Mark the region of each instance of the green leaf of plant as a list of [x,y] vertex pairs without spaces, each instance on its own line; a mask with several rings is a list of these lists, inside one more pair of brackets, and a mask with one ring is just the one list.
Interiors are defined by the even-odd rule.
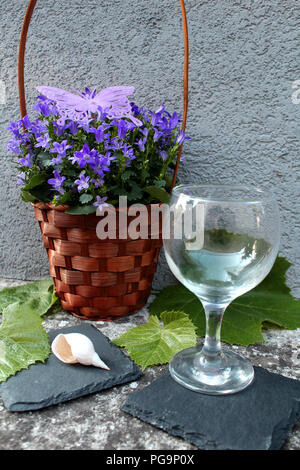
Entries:
[[85,204],[91,201],[92,199],[93,201],[93,196],[91,194],[87,194],[85,193],[81,195],[79,199],[82,204]]
[[76,206],[66,210],[65,212],[69,214],[77,215],[84,214],[88,214],[96,212],[97,207],[92,205],[85,205],[83,206]]
[[45,314],[50,309],[57,299],[52,280],[44,280],[2,289],[0,292],[0,313],[8,306],[16,302],[25,303],[30,306],[32,310],[40,315]]
[[158,317],[153,315],[150,316],[148,322],[139,326],[132,328],[118,338],[112,341],[114,344],[126,348],[131,358],[144,369],[150,365],[163,364],[169,362],[174,355],[181,350],[196,345],[196,339],[195,328],[189,317],[185,313],[178,311],[161,312],[160,317],[163,323],[163,327],[161,327]]
[[164,203],[168,203],[169,199],[170,199],[170,195],[164,188],[156,186],[149,186],[143,189],[155,199],[158,199],[159,201]]
[[17,302],[10,305],[3,310],[3,314],[2,323],[0,329],[0,382],[4,381],[9,377],[15,374],[22,369],[26,369],[32,364],[38,361],[44,362],[48,357],[50,353],[50,349],[48,336],[42,325],[42,320],[39,314],[34,312],[30,304],[21,304]]
[[36,187],[44,183],[45,179],[45,175],[42,173],[38,173],[34,175],[30,180],[23,188],[26,191]]
[[32,202],[36,201],[36,197],[32,195],[27,191],[24,191],[22,188],[21,193],[21,199],[25,202]]
[[[285,273],[291,264],[282,257],[278,257],[271,271],[264,281],[255,288],[232,302],[227,309],[223,318],[221,335],[222,341],[232,344],[248,345],[264,341],[262,330],[263,323],[267,322],[282,328],[295,329],[300,327],[300,300],[295,300],[290,293],[290,289],[285,284]],[[160,316],[164,310],[181,310],[187,313],[196,327],[198,336],[205,336],[205,317],[203,308],[197,297],[181,284],[163,289],[150,306],[150,314]]]

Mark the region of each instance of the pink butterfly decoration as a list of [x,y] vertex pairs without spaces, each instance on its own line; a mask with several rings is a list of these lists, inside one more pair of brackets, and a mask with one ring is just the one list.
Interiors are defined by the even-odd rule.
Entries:
[[63,124],[67,118],[77,122],[90,117],[92,113],[96,113],[99,106],[106,111],[109,119],[128,118],[137,126],[142,126],[142,122],[133,116],[131,106],[127,97],[134,92],[134,87],[126,86],[116,86],[105,88],[94,96],[94,93],[84,95],[78,95],[58,88],[47,86],[40,86],[36,89],[47,98],[55,102],[61,116],[57,124]]

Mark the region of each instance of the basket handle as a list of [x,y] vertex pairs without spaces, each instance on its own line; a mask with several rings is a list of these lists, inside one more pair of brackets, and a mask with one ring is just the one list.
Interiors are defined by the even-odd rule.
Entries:
[[[29,0],[22,27],[19,45],[18,66],[18,79],[19,95],[20,111],[22,119],[27,114],[26,107],[24,80],[24,60],[25,56],[26,40],[29,26],[32,15],[37,2],[37,0]],[[188,105],[188,79],[189,57],[188,27],[184,0],[180,0],[183,23],[184,35],[184,65],[183,88],[183,102],[184,108],[182,124],[182,130],[185,131]],[[171,186],[171,191],[175,184],[177,176],[182,150],[182,143],[178,151],[177,159]]]

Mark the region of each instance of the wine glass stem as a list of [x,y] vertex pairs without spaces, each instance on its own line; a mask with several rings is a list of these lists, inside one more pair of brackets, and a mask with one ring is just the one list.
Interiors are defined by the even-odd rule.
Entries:
[[205,357],[207,361],[213,361],[220,357],[221,353],[221,340],[220,342],[221,327],[223,315],[228,304],[214,304],[201,301],[204,308],[206,317],[206,334],[204,344],[201,352]]

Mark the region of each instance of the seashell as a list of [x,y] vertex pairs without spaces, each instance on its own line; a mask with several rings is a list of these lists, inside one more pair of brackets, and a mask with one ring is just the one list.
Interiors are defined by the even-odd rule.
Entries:
[[85,335],[78,333],[70,333],[68,334],[58,334],[53,341],[51,347],[53,354],[60,360],[65,363],[72,364],[79,363],[85,365],[91,365],[108,370],[110,370],[108,366],[103,362],[95,351],[92,341]]

